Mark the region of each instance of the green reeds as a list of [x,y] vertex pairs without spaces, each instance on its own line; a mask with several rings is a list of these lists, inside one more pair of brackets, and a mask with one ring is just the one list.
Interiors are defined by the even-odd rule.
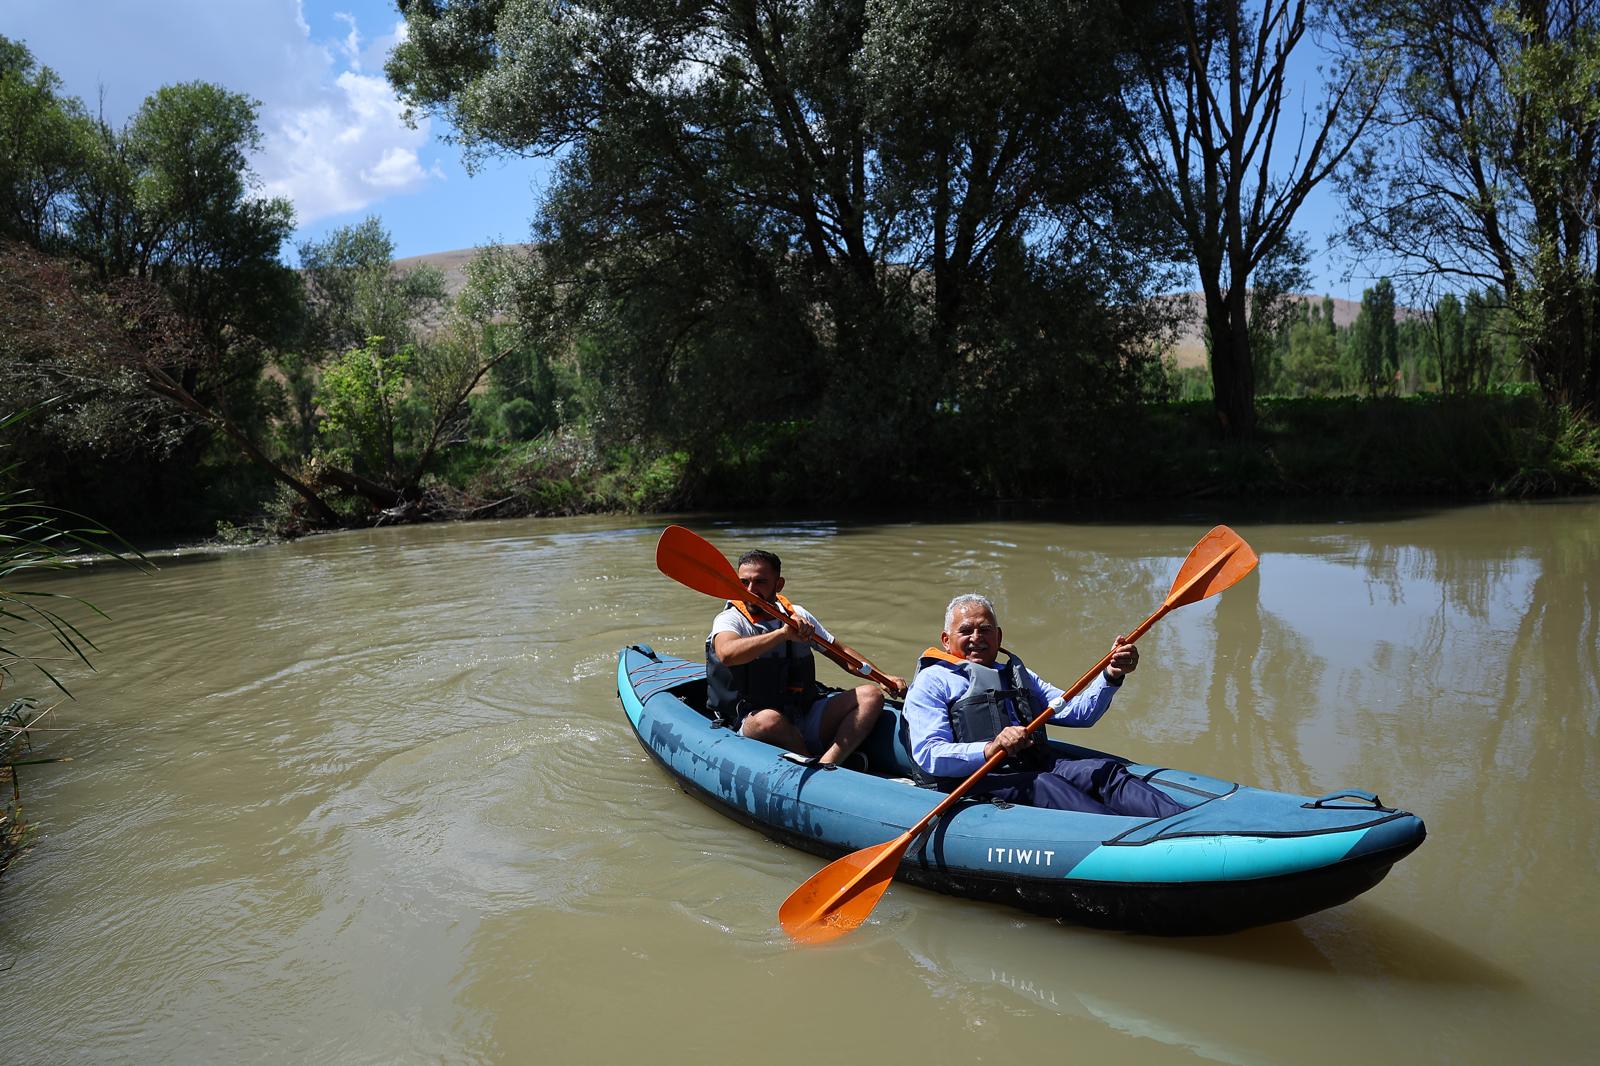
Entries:
[[[98,649],[64,612],[74,607],[105,618],[104,612],[79,597],[43,589],[18,587],[17,579],[71,569],[92,555],[106,555],[145,570],[154,570],[146,558],[117,535],[73,513],[38,503],[26,487],[17,487],[17,467],[0,467],[0,686],[13,679],[17,667],[30,667],[68,698],[72,695],[48,663],[65,658],[93,669],[88,653]],[[21,817],[16,766],[59,760],[47,758],[18,761],[17,755],[28,747],[30,729],[42,716],[33,697],[12,698],[0,718],[0,779],[9,778],[10,798],[0,804],[0,870],[21,848],[26,829]],[[0,417],[0,433],[8,431],[33,411],[22,411]]]

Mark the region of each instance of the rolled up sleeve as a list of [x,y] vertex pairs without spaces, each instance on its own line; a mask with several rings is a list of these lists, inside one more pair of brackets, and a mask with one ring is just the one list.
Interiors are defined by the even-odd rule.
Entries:
[[1079,694],[1068,701],[1059,702],[1064,691],[1045,681],[1032,671],[1026,670],[1038,706],[1050,705],[1053,712],[1048,722],[1056,725],[1082,728],[1094,725],[1109,709],[1118,687],[1109,684],[1102,670]]

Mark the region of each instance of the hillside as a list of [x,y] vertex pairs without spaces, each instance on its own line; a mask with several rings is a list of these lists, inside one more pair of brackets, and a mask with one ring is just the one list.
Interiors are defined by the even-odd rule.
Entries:
[[[1203,336],[1204,318],[1202,293],[1195,291],[1161,297],[1162,300],[1185,301],[1189,311],[1184,317],[1184,324],[1171,349],[1179,368],[1205,366],[1206,358]],[[1353,324],[1360,312],[1361,302],[1334,297],[1333,302],[1335,325],[1345,329]],[[1313,295],[1301,295],[1299,299],[1320,303],[1324,297]]]
[[[394,267],[403,271],[422,266],[436,267],[444,273],[446,290],[453,297],[465,286],[467,265],[482,250],[474,247],[402,258],[394,261]],[[510,244],[502,246],[510,251],[520,254],[524,253],[532,246],[527,244]]]
[[[1159,297],[1163,300],[1184,301],[1188,306],[1183,325],[1171,349],[1179,368],[1205,365],[1205,351],[1203,339],[1203,296],[1199,291]],[[436,267],[444,272],[447,291],[453,296],[464,286],[466,266],[478,250],[469,248],[408,257],[395,261],[395,266],[403,270],[425,265]],[[1354,322],[1360,311],[1360,302],[1335,297],[1333,301],[1335,324],[1347,328]],[[505,246],[520,254],[531,246],[524,244]],[[1306,295],[1302,299],[1321,302],[1322,296]]]

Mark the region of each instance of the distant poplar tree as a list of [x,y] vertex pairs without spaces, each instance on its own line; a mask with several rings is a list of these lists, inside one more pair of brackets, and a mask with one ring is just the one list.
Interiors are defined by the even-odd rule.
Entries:
[[1368,394],[1394,391],[1398,357],[1398,333],[1395,317],[1396,305],[1392,281],[1383,277],[1373,288],[1364,291],[1354,333],[1357,362]]

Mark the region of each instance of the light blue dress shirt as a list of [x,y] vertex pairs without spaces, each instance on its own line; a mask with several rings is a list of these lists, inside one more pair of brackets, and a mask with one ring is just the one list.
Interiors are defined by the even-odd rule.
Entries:
[[[952,664],[937,662],[919,670],[911,684],[904,703],[912,756],[923,771],[937,777],[965,777],[983,765],[986,742],[958,743],[954,738],[947,709],[966,694],[971,685],[966,674]],[[1071,701],[1058,703],[1064,691],[1051,685],[1025,666],[1023,672],[1032,706],[1027,718],[1018,720],[1016,707],[1009,707],[1015,724],[1025,725],[1048,705],[1056,705],[1049,723],[1071,727],[1090,727],[1106,713],[1119,686],[1110,684],[1103,671]]]

